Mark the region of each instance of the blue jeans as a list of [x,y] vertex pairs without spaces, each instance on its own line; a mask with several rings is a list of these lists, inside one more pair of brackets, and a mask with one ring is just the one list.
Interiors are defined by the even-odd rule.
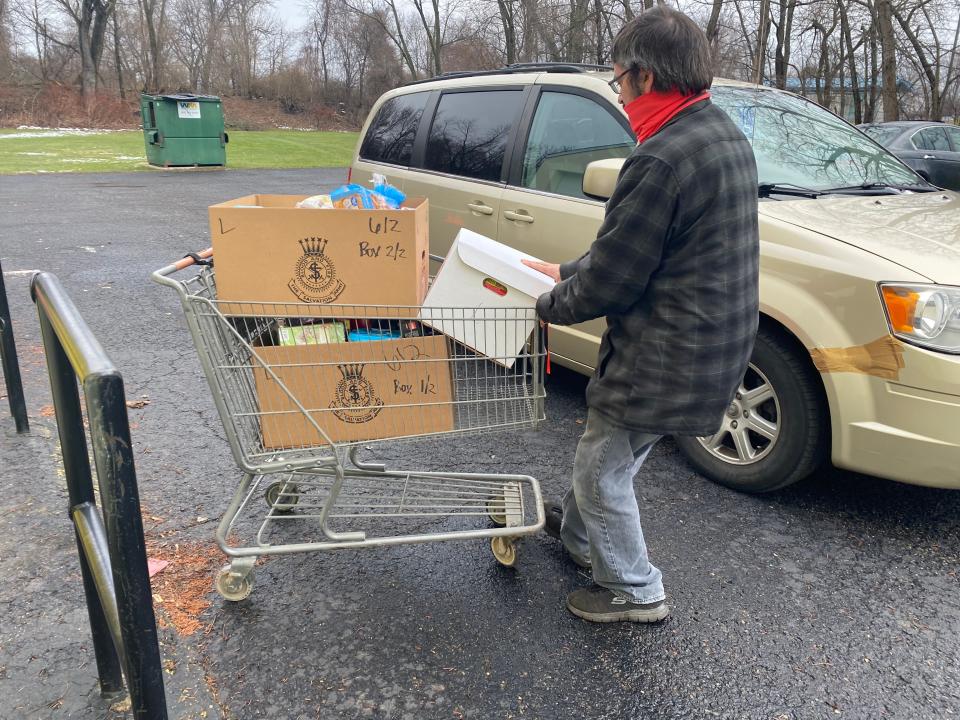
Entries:
[[578,445],[575,458],[572,487],[563,498],[563,515],[561,539],[566,549],[576,558],[591,560],[594,582],[636,602],[647,603],[663,600],[665,596],[660,571],[650,563],[643,535],[633,480],[650,451],[662,436],[632,431],[612,424],[594,410],[589,410],[585,432]]

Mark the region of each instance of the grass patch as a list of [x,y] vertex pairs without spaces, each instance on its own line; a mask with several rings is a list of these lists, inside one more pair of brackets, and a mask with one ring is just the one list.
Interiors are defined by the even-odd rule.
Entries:
[[[67,131],[0,130],[0,174],[51,172],[114,172],[151,170],[146,161],[142,131],[95,132],[88,134],[60,134]],[[227,149],[227,167],[236,169],[255,168],[291,168],[344,167],[350,164],[358,135],[354,133],[273,130],[269,131],[230,131]]]

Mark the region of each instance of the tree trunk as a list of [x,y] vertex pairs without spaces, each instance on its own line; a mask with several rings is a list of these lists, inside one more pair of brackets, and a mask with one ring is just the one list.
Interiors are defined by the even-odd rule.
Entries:
[[838,0],[841,24],[841,31],[846,49],[846,54],[851,82],[852,96],[854,107],[854,124],[860,124],[863,120],[863,110],[856,64],[855,48],[853,44],[848,12],[848,7],[843,4],[843,0]]
[[762,83],[766,56],[766,48],[770,25],[769,8],[769,0],[761,0],[760,7],[760,18],[757,39],[756,49],[752,72],[752,80],[758,85]]
[[158,7],[158,0],[139,0],[140,8],[146,29],[149,58],[149,65],[146,85],[150,86],[153,90],[158,90],[162,84],[161,72],[162,54],[160,31],[164,20],[165,2],[160,1]]
[[209,93],[210,89],[214,46],[220,43],[220,31],[231,5],[227,2],[221,3],[217,0],[207,0],[206,4],[207,16],[207,30],[205,36],[205,45],[200,72],[200,92]]
[[[705,33],[710,44],[716,55],[716,45],[719,33],[719,22],[724,0],[713,0],[711,14],[708,21]],[[625,4],[629,7],[629,3]]]
[[776,88],[785,89],[791,54],[791,44],[793,21],[796,4],[796,0],[780,0],[779,21],[777,25],[774,73]]
[[434,51],[434,63],[435,73],[438,77],[442,72],[442,59],[443,37],[441,26],[441,17],[439,4],[440,0],[432,0],[433,12],[433,35],[432,35]]
[[96,90],[96,70],[90,40],[90,29],[93,21],[92,14],[93,6],[89,3],[84,3],[82,8],[80,17],[77,23],[78,33],[78,46],[81,64],[80,79],[81,98],[85,110],[89,111],[92,107],[94,97]]
[[5,74],[9,73],[8,66],[11,54],[10,49],[11,37],[8,33],[7,24],[7,12],[8,14],[7,0],[0,0],[0,73]]
[[98,78],[99,67],[106,44],[106,34],[109,26],[109,22],[114,11],[115,4],[114,0],[110,0],[107,2],[96,2],[96,8],[90,35],[90,48],[94,63],[93,68],[95,77]]
[[884,121],[895,121],[899,119],[899,105],[897,91],[895,34],[892,19],[893,15],[892,0],[878,0],[878,11],[877,15],[881,55],[881,70],[883,86],[882,95]]
[[515,9],[511,0],[497,0],[501,21],[504,33],[505,53],[505,60],[507,65],[515,63],[517,52],[515,17]]
[[960,21],[958,21],[950,54],[950,58],[944,82],[944,87],[943,94],[946,98],[952,84],[956,79],[953,74],[955,66],[955,62],[958,50],[958,41],[960,41]]
[[521,27],[523,34],[522,48],[520,52],[520,62],[532,62],[537,55],[537,33],[539,24],[537,0],[520,0],[523,10],[523,20]]
[[587,35],[584,31],[588,20],[590,0],[570,0],[570,16],[565,37],[566,38],[564,56],[561,60],[574,63],[581,63],[585,61],[586,42]]
[[879,69],[877,53],[876,26],[875,24],[871,26],[869,38],[870,58],[870,88],[869,101],[865,116],[864,121],[871,123],[876,121],[876,106],[878,95],[878,85]]
[[119,93],[121,99],[125,99],[125,90],[123,82],[122,63],[120,48],[120,37],[117,13],[115,8],[113,15],[113,33],[114,55]]

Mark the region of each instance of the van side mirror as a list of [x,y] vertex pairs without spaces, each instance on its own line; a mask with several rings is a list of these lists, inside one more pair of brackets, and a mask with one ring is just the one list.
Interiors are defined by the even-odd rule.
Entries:
[[587,165],[583,176],[582,189],[584,194],[594,199],[607,200],[612,194],[624,162],[624,158],[612,158],[592,162]]

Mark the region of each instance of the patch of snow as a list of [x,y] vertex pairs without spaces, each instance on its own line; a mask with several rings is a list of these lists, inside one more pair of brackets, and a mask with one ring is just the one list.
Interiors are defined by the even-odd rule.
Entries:
[[113,132],[123,132],[122,130],[106,129],[80,128],[43,128],[27,126],[21,126],[16,129],[22,132],[17,132],[4,134],[0,134],[0,140],[8,138],[39,138],[73,136],[85,136],[112,133]]

